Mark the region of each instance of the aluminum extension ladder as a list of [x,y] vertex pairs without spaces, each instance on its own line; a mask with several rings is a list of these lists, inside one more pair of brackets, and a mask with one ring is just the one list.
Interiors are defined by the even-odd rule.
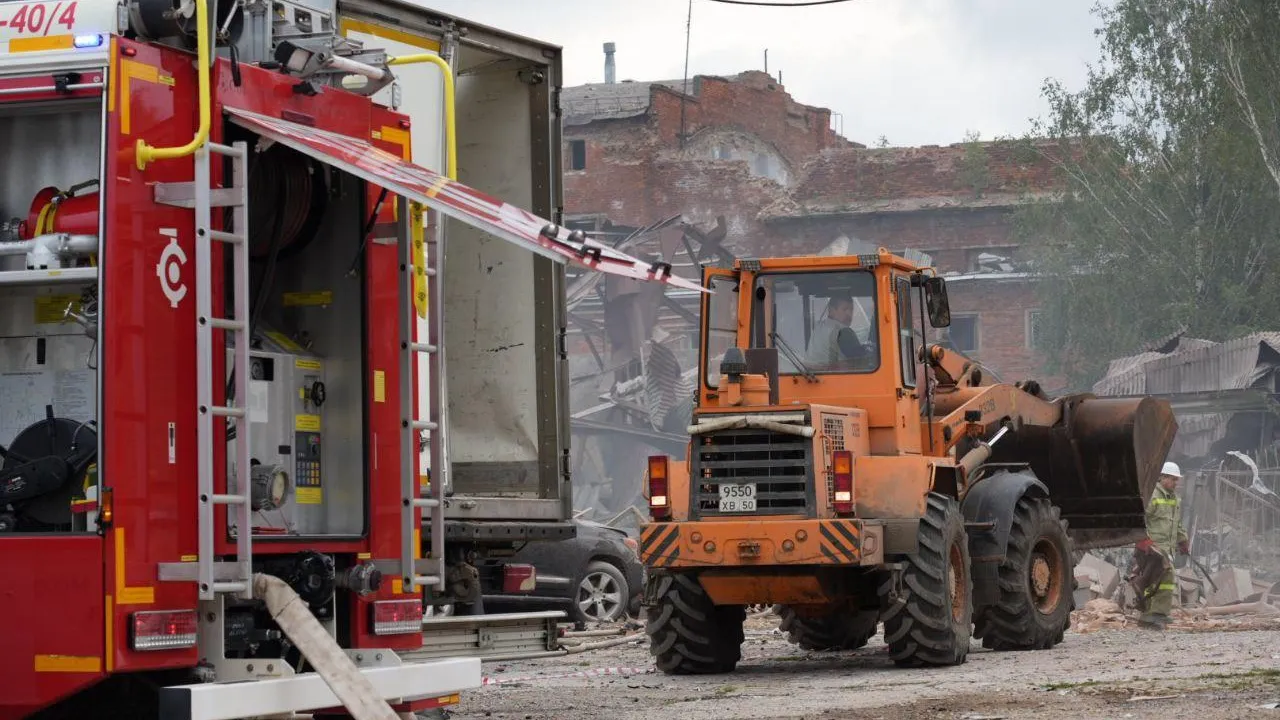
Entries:
[[[208,141],[194,153],[194,182],[156,184],[155,197],[158,203],[195,210],[195,275],[197,379],[197,442],[198,558],[195,578],[201,600],[211,600],[225,592],[247,599],[252,597],[252,519],[250,449],[250,426],[246,410],[249,382],[249,280],[247,143],[237,141],[232,147]],[[236,420],[234,468],[237,492],[215,494],[215,459],[214,421]],[[226,318],[215,312],[212,279],[212,248],[215,241],[230,247],[233,254],[234,318]],[[239,406],[214,404],[213,354],[225,351],[225,343],[213,344],[214,330],[230,332],[234,345],[235,402]],[[219,529],[215,524],[215,506],[226,506],[236,527],[235,562],[215,562],[215,545]],[[231,160],[230,184],[222,188],[212,188],[211,154]],[[212,228],[214,208],[232,208],[232,231],[221,231]]]
[[[400,376],[402,506],[401,584],[406,594],[431,585],[443,592],[446,582],[446,563],[444,553],[444,494],[448,469],[447,446],[447,382],[445,374],[443,311],[443,233],[438,226],[429,240],[425,237],[425,207],[402,197],[397,199],[399,276]],[[428,359],[429,418],[419,419],[413,372],[420,356],[425,354]],[[417,465],[420,431],[428,435],[430,478],[428,497],[422,496]],[[424,340],[417,337],[417,307],[415,293],[420,292],[419,285],[425,285],[428,334]],[[427,520],[431,552],[427,558],[421,558],[420,532],[422,524],[417,511],[423,512]]]

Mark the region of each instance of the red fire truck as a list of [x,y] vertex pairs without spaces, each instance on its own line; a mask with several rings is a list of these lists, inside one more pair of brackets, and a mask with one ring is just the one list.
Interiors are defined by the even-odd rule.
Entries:
[[569,262],[635,279],[682,284],[666,266],[629,257],[555,224],[559,195],[559,50],[393,0],[125,0],[0,1],[0,213],[0,313],[0,717],[136,717],[233,718],[340,708],[357,717],[381,717],[456,702],[458,692],[480,684],[478,658],[400,659],[423,646],[423,606],[473,589],[487,522],[518,538],[553,536],[567,518],[568,480],[564,459],[563,264]]

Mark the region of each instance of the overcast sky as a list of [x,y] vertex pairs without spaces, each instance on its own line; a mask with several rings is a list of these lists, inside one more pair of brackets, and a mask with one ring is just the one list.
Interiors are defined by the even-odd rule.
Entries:
[[[1091,12],[1096,0],[861,0],[804,8],[759,8],[693,0],[689,74],[730,74],[749,69],[764,69],[764,50],[768,49],[768,70],[776,76],[781,71],[783,84],[796,100],[841,113],[845,137],[872,145],[883,135],[894,145],[946,144],[962,141],[967,131],[978,131],[984,139],[1027,131],[1030,119],[1047,111],[1040,92],[1046,77],[1058,78],[1074,89],[1083,83],[1087,65],[1098,58],[1097,17]],[[603,81],[603,42],[616,42],[617,79],[651,80],[683,76],[687,0],[418,0],[431,8],[563,46],[567,85]]]

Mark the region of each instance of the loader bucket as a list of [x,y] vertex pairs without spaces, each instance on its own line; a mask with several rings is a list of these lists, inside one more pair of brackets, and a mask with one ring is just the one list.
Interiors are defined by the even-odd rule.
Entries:
[[1153,398],[1100,398],[1089,395],[1062,397],[1063,413],[1060,422],[1052,427],[1026,427],[1014,434],[1017,441],[993,454],[992,462],[1026,462],[1046,486],[1067,523],[1077,550],[1124,545],[1145,537],[1145,505],[1153,490],[1178,428],[1169,402]]

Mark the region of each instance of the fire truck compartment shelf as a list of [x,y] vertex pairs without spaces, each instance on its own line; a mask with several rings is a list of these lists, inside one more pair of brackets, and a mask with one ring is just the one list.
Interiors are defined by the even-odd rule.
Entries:
[[416,651],[400,651],[406,662],[445,657],[476,657],[492,662],[508,657],[554,650],[557,646],[557,624],[566,620],[566,614],[561,611],[494,614],[432,618],[423,621],[423,647]]
[[49,270],[17,270],[0,272],[0,286],[49,285],[88,282],[96,282],[98,278],[98,268],[94,267],[87,268],[72,268]]
[[[341,703],[320,675],[313,672],[288,678],[262,680],[245,683],[208,683],[165,688],[160,691],[160,717],[190,720],[228,720],[338,707]],[[408,663],[395,667],[366,668],[361,671],[371,682],[381,697],[391,702],[440,697],[479,687],[482,683],[480,661],[475,658],[454,658],[426,662]]]

